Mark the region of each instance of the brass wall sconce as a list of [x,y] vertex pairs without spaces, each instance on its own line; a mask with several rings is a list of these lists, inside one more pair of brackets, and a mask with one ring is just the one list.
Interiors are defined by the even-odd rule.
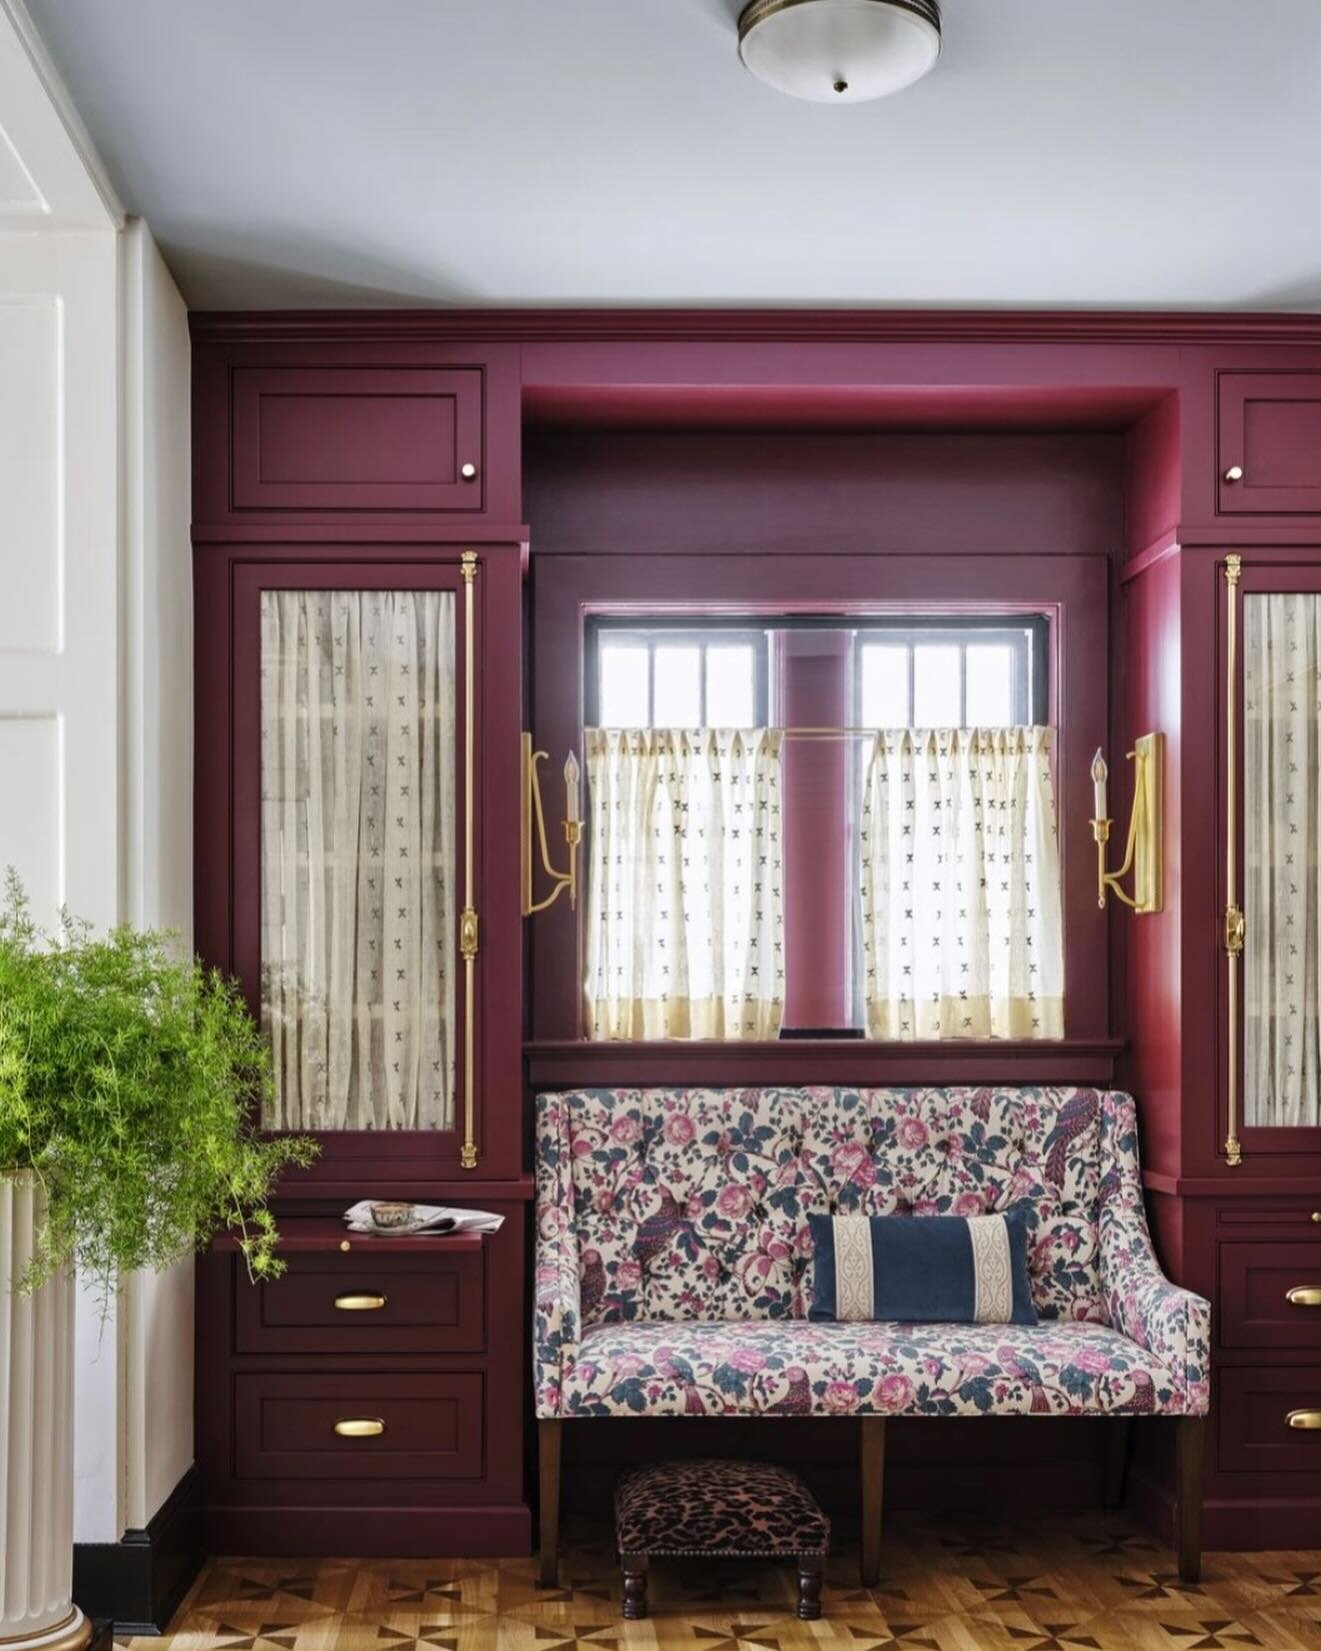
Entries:
[[[568,889],[570,906],[576,906],[578,850],[581,839],[580,769],[575,755],[571,750],[564,764],[565,806],[563,828],[568,854],[568,870],[563,872],[557,871],[551,862],[537,765],[549,755],[543,751],[534,751],[530,733],[522,735],[521,823],[521,857],[522,913],[527,916],[549,908],[564,889]],[[550,893],[539,901],[534,899],[534,867],[532,834],[534,825],[542,870],[552,884]]]
[[[1091,823],[1097,847],[1098,907],[1105,908],[1108,890],[1139,915],[1157,913],[1163,908],[1163,765],[1164,735],[1150,732],[1138,738],[1128,756],[1134,763],[1134,793],[1125,856],[1122,866],[1112,873],[1106,867],[1108,842],[1112,824],[1107,811],[1108,768],[1100,748],[1091,766],[1095,811]],[[1134,879],[1132,896],[1123,888],[1122,881],[1131,871]]]

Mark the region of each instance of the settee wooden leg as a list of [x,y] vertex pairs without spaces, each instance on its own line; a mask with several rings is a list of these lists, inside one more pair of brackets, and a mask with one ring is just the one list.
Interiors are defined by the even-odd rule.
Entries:
[[1184,1583],[1196,1583],[1201,1578],[1202,1468],[1204,1448],[1204,1419],[1184,1416],[1177,1421],[1177,1535],[1179,1576]]
[[559,1418],[538,1420],[539,1474],[539,1545],[538,1586],[555,1587],[558,1579],[558,1564],[562,1422]]
[[798,1563],[798,1598],[797,1613],[800,1620],[813,1621],[821,1618],[821,1593],[823,1582],[824,1560],[813,1556],[801,1556]]
[[622,1615],[627,1620],[642,1620],[648,1616],[647,1592],[647,1579],[648,1561],[646,1555],[624,1554],[620,1557],[623,1576],[622,1589]]
[[863,1417],[861,1423],[861,1512],[860,1575],[863,1586],[874,1586],[879,1579],[883,1501],[885,1436],[886,1421],[885,1417]]
[[1103,1505],[1108,1510],[1115,1510],[1123,1505],[1126,1490],[1128,1458],[1131,1444],[1133,1417],[1124,1416],[1106,1420],[1106,1439],[1105,1478],[1103,1493]]

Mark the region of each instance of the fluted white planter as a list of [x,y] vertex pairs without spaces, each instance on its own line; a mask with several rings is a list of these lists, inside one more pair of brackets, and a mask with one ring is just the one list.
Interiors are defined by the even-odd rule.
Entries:
[[30,1176],[0,1176],[0,1646],[6,1651],[75,1651],[90,1639],[90,1624],[72,1602],[74,1371],[74,1281],[70,1271],[57,1276],[31,1297],[19,1297],[13,1290],[33,1255],[41,1211],[40,1197]]

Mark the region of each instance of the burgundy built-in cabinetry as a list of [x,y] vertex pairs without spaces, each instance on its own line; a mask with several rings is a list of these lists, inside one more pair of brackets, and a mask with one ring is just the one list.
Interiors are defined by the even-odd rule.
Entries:
[[[204,1260],[199,1304],[198,1429],[211,1543],[230,1550],[519,1552],[531,1538],[522,1434],[527,1406],[527,1095],[537,1084],[746,1081],[861,1082],[1122,1082],[1137,1093],[1153,1222],[1168,1271],[1213,1300],[1216,1362],[1208,1469],[1207,1545],[1321,1545],[1321,1433],[1288,1427],[1288,1412],[1321,1406],[1321,1310],[1285,1298],[1321,1277],[1321,1130],[1240,1132],[1243,1162],[1228,1162],[1227,841],[1227,607],[1264,580],[1321,580],[1321,330],[1302,317],[840,314],[396,314],[195,316],[195,562],[197,597],[197,934],[206,957],[238,973],[256,1002],[254,601],[271,586],[429,588],[473,595],[474,693],[474,1168],[465,1168],[466,1127],[411,1136],[336,1136],[313,1171],[289,1177],[277,1206],[292,1263],[283,1282],[253,1291],[231,1251]],[[1094,909],[1089,785],[1075,772],[1059,800],[1069,955],[1098,947],[1063,1045],[596,1047],[578,1042],[575,928],[567,901],[534,921],[526,1024],[518,865],[519,727],[529,725],[558,761],[578,730],[584,612],[633,603],[900,602],[926,609],[996,592],[1002,558],[1015,595],[1053,606],[1071,706],[1108,731],[1113,769],[1138,732],[1166,734],[1166,908],[1154,917]],[[1004,1493],[1088,1503],[1100,1487],[1099,1434],[1029,1421],[1019,1428],[962,1422],[896,1428],[892,1502],[949,1505]],[[339,1245],[338,1214],[352,1197],[389,1192],[491,1206],[508,1217],[498,1237],[464,1243]],[[1156,1436],[1138,1441],[1131,1490],[1162,1516],[1172,1499]],[[767,1442],[820,1455],[850,1447],[804,1427]],[[333,1423],[359,1411],[386,1421],[381,1439],[339,1439]],[[1085,624],[1111,662],[1107,681],[1072,647]],[[379,1315],[340,1314],[334,1298],[358,1292],[389,1298]],[[536,677],[522,700],[525,623]],[[529,535],[534,600],[522,601]]]
[[[398,1554],[527,1552],[532,1533],[524,1476],[526,1218],[531,1194],[521,1144],[522,927],[517,870],[524,538],[519,525],[519,428],[513,352],[356,339],[349,332],[317,342],[199,343],[196,356],[197,934],[204,955],[237,975],[256,1011],[262,976],[263,793],[261,603],[267,593],[435,593],[447,604],[454,628],[452,710],[438,735],[451,762],[454,822],[447,870],[455,909],[448,941],[453,1115],[438,1128],[324,1129],[320,1162],[285,1179],[276,1208],[289,1271],[278,1281],[253,1287],[235,1250],[220,1247],[199,1264],[198,1453],[205,1480],[207,1540],[213,1551]],[[503,1229],[490,1236],[388,1239],[345,1235],[340,1213],[363,1196],[471,1205],[504,1215]]]

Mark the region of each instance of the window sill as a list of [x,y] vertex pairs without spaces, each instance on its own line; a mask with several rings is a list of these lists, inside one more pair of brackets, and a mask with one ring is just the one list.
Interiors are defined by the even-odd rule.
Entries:
[[1061,1040],[978,1040],[900,1044],[848,1039],[759,1042],[636,1042],[538,1041],[523,1046],[528,1080],[534,1088],[647,1085],[834,1084],[883,1086],[913,1084],[1046,1083],[1110,1086],[1126,1041],[1118,1038],[1068,1038]]

